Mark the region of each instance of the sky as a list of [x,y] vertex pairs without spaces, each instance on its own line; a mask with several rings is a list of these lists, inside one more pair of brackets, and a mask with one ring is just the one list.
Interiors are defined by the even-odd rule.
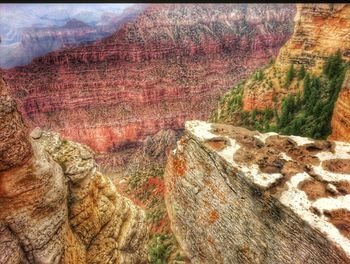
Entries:
[[[84,21],[84,22],[92,25],[99,22],[103,13],[108,12],[119,14],[126,8],[134,4],[71,4],[67,3],[61,4],[41,4],[0,4],[0,27],[18,28],[29,27],[35,26],[36,27],[43,27],[56,25],[61,26],[69,19],[74,18]],[[0,29],[0,31],[5,29],[4,28]]]

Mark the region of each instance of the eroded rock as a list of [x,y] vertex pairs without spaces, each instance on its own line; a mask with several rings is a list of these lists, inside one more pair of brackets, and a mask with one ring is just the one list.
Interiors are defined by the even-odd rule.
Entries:
[[45,264],[104,263],[147,263],[146,244],[148,237],[148,229],[145,212],[130,201],[118,193],[114,185],[108,177],[99,172],[91,150],[83,145],[61,139],[58,133],[41,131],[40,127],[33,131],[29,141],[28,133],[14,102],[6,93],[3,83],[0,79],[0,139],[0,260],[0,264],[39,263]]
[[[224,125],[207,123],[200,121],[188,121],[186,125],[185,136],[179,141],[176,149],[168,161],[165,175],[166,187],[166,203],[173,230],[181,246],[187,251],[192,263],[350,263],[349,221],[348,220],[350,195],[348,195],[350,174],[342,173],[338,170],[326,171],[322,164],[331,164],[338,168],[336,158],[345,160],[350,157],[350,144],[338,142],[319,141],[293,136],[280,136],[275,133],[262,134]],[[209,143],[218,139],[222,142],[230,142],[219,147]]]

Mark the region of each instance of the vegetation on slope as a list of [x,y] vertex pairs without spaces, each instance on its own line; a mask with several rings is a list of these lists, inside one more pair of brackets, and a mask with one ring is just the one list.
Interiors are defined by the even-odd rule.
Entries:
[[179,250],[179,246],[170,228],[169,221],[164,200],[164,183],[163,179],[164,169],[160,166],[151,166],[146,168],[135,171],[130,176],[127,182],[127,195],[137,204],[145,209],[146,213],[146,218],[151,228],[148,246],[148,255],[149,263],[153,264],[178,263],[187,263]]
[[[211,117],[211,122],[223,122],[245,127],[263,132],[268,132],[272,131],[287,135],[297,135],[309,137],[317,139],[324,139],[331,134],[331,120],[335,103],[338,97],[347,70],[350,65],[342,59],[340,51],[328,57],[324,63],[322,72],[318,75],[314,75],[307,72],[304,65],[297,71],[292,64],[286,73],[284,85],[287,89],[293,81],[297,82],[302,89],[296,92],[292,89],[290,94],[283,98],[282,102],[278,105],[277,98],[274,98],[275,107],[262,110],[255,109],[249,112],[242,110],[243,100],[244,82],[234,87],[220,99],[219,108]],[[259,75],[259,80],[263,82],[264,76],[263,72],[252,75],[255,81]]]

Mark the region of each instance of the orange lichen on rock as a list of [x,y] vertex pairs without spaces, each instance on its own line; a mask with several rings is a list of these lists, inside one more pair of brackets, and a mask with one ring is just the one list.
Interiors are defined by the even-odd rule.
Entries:
[[176,157],[173,158],[173,166],[177,174],[177,175],[182,176],[184,176],[186,172],[186,160],[183,159],[176,156]]
[[205,143],[205,145],[212,149],[217,150],[219,151],[223,149],[227,146],[229,145],[229,141],[224,139],[225,138],[212,138],[214,139],[208,140]]
[[217,210],[212,210],[209,214],[209,222],[210,224],[214,224],[219,218],[219,214]]

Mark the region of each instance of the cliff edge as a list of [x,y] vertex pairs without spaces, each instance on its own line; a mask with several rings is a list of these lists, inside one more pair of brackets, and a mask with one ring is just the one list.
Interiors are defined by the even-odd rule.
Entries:
[[207,123],[200,121],[188,121],[185,126],[185,133],[168,161],[165,174],[166,190],[165,197],[172,228],[180,244],[188,253],[192,263],[349,263],[350,259],[349,207],[350,191],[350,144],[331,141],[320,141],[294,136],[281,136],[275,133],[264,134],[233,126]]

